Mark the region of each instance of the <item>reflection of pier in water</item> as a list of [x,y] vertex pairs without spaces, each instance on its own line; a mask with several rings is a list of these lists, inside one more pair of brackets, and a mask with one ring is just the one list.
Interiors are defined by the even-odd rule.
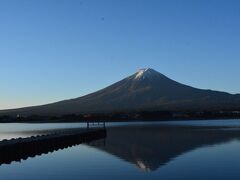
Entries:
[[13,161],[18,161],[25,160],[30,157],[33,157],[55,151],[84,143],[88,143],[95,140],[104,139],[106,136],[106,130],[101,128],[99,129],[87,129],[89,130],[79,129],[80,130],[75,129],[60,133],[60,134],[56,133],[44,135],[34,136],[26,138],[22,138],[0,141],[0,164],[9,164]]

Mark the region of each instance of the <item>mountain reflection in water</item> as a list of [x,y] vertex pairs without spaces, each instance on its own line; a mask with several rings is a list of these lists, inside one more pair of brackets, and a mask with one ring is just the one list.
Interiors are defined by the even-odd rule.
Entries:
[[199,127],[167,126],[151,125],[145,125],[141,126],[127,126],[111,127],[107,128],[107,137],[105,142],[105,146],[99,146],[96,144],[92,144],[91,146],[106,152],[126,161],[134,164],[142,170],[147,172],[156,170],[182,154],[204,146],[210,146],[228,142],[235,139],[240,139],[240,129],[227,128]]
[[[70,138],[65,137],[58,139],[51,139],[44,141],[37,141],[30,143],[14,146],[10,148],[0,148],[0,165],[5,164],[9,164],[15,161],[21,161],[32,157],[39,156],[66,148],[85,143],[89,146],[97,150],[91,156],[97,154],[96,157],[101,158],[97,152],[99,150],[103,151],[136,166],[145,172],[154,171],[167,164],[177,157],[183,154],[202,147],[217,145],[223,143],[227,143],[233,140],[240,140],[240,129],[231,127],[216,127],[186,126],[181,126],[153,124],[145,124],[143,125],[125,125],[109,127],[104,132],[87,140],[84,140],[80,137],[75,136]],[[62,153],[71,154],[70,150],[66,150]],[[85,151],[87,160],[91,159]],[[76,163],[79,165],[84,162],[84,160]],[[67,161],[75,161],[72,159],[66,159]],[[46,132],[42,132],[37,131],[37,134]],[[80,150],[84,146],[79,146]],[[53,130],[54,133],[57,130]],[[29,133],[33,134],[34,132]],[[73,165],[75,167],[74,162]]]

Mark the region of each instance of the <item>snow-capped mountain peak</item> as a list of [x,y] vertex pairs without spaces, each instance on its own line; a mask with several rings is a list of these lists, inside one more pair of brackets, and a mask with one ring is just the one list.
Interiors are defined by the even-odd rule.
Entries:
[[156,71],[150,68],[147,68],[139,70],[133,74],[105,88],[93,93],[77,98],[44,105],[17,109],[0,111],[0,115],[16,116],[20,114],[21,116],[42,115],[53,115],[55,116],[69,114],[100,113],[130,112],[143,111],[196,111],[222,110],[227,109],[236,110],[240,109],[240,96],[233,95],[222,92],[198,89],[190,86],[179,83]]
[[152,70],[154,69],[148,68],[142,68],[144,69],[140,69],[136,72],[134,80],[135,79],[145,79],[145,78],[153,75],[156,74],[156,71]]

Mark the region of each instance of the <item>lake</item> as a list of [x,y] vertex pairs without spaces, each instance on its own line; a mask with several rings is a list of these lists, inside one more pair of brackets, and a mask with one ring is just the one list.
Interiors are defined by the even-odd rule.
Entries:
[[[58,147],[55,151],[39,148],[38,152],[43,151],[36,155],[23,158],[21,161],[13,161],[8,164],[1,163],[0,170],[1,179],[21,179],[25,180],[32,179],[86,179],[90,180],[101,179],[103,180],[108,179],[145,179],[143,180],[153,179],[240,179],[240,174],[239,170],[240,162],[240,120],[216,120],[212,121],[185,121],[159,122],[109,123],[107,124],[106,137],[96,141],[65,148]],[[21,137],[27,137],[29,136],[67,130],[72,128],[86,129],[86,124],[81,123],[25,124],[10,123],[6,124],[0,124],[0,140]]]

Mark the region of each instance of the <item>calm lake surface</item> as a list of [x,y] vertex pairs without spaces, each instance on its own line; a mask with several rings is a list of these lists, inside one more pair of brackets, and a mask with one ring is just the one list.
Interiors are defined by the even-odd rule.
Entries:
[[[4,164],[0,162],[0,171],[1,179],[21,179],[25,180],[32,179],[86,179],[90,180],[101,179],[145,179],[143,180],[153,179],[240,179],[240,120],[216,120],[212,121],[184,121],[153,123],[111,123],[107,124],[107,137],[96,141],[78,145],[67,148],[49,152],[46,150],[37,156],[24,158],[24,160],[18,161],[13,161],[9,164]],[[87,124],[77,123],[35,124],[24,124],[10,123],[8,124],[0,124],[0,140],[21,137],[27,137],[29,136],[67,130],[74,128],[85,129]]]

